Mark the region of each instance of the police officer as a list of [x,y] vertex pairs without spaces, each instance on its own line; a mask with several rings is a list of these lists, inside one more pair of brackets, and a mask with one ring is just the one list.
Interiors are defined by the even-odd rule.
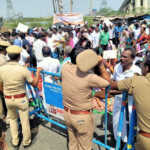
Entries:
[[134,77],[122,80],[118,82],[114,82],[112,83],[111,84],[112,89],[117,89],[122,91],[124,90],[128,90],[128,93],[133,95],[135,103],[137,115],[137,124],[139,129],[139,133],[137,135],[136,148],[134,149],[139,150],[150,150],[150,108],[149,101],[150,83],[150,55],[146,56],[146,57],[142,66],[142,70],[143,76],[139,76],[135,75]]
[[8,55],[10,59],[10,61],[0,68],[0,91],[3,91],[7,108],[10,121],[10,130],[12,138],[11,144],[15,147],[17,147],[19,143],[18,132],[18,123],[17,125],[18,113],[19,115],[22,127],[23,139],[23,147],[27,147],[31,145],[31,136],[29,120],[28,99],[27,101],[25,90],[25,83],[26,81],[30,83],[35,87],[38,83],[39,78],[41,69],[40,68],[38,69],[35,77],[33,78],[27,68],[19,65],[18,62],[20,58],[21,48],[13,45],[14,46],[9,46],[6,50]]
[[[66,123],[68,129],[69,141],[69,150],[91,150],[92,146],[92,141],[94,129],[94,122],[92,113],[92,109],[97,106],[97,105],[96,101],[92,99],[92,95],[91,93],[93,88],[95,87],[104,88],[109,85],[108,81],[107,81],[93,73],[91,73],[92,68],[94,68],[97,64],[98,66],[99,60],[97,54],[92,50],[85,50],[77,55],[76,62],[78,64],[66,63],[64,64],[62,68],[62,90],[63,94],[64,114],[65,123]],[[99,68],[101,69],[101,64],[99,64]]]
[[[5,54],[6,56],[6,49],[9,45],[10,47],[10,43],[6,41],[0,40],[0,67],[4,65],[7,61]],[[4,101],[3,94],[4,93],[0,92],[0,138],[2,134],[3,119],[6,115],[6,107]]]
[[0,66],[4,65],[7,61],[6,52],[6,48],[11,45],[10,44],[9,42],[0,40]]

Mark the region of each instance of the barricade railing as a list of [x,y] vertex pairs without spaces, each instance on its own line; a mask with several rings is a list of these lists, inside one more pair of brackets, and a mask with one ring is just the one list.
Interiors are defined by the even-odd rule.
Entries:
[[[58,107],[60,110],[60,113],[63,108],[62,99],[62,90],[61,85],[57,85],[56,83],[47,83],[44,78],[45,73],[47,75],[58,77],[60,78],[61,77],[60,74],[56,74],[48,72],[42,71],[41,72],[43,79],[43,86],[45,98],[45,101],[41,101],[40,97],[38,94],[38,93],[37,89],[33,89],[36,90],[35,94],[36,95],[32,94],[35,105],[32,105],[36,108],[31,112],[30,111],[30,115],[34,114],[40,118],[41,118],[64,129],[67,129],[67,127],[63,124],[57,121],[53,120],[50,116],[48,118],[47,114],[49,114],[48,109],[49,111],[49,107],[47,110],[44,106],[51,105],[55,107]],[[114,148],[108,145],[107,144],[107,137],[108,133],[107,129],[108,125],[108,117],[107,104],[108,92],[110,88],[111,87],[107,87],[105,90],[105,138],[104,143],[96,139],[93,139],[93,143],[97,144],[97,145],[105,148],[109,150],[119,150],[121,145],[121,133],[123,125],[123,121],[124,117],[126,103],[127,97],[127,92],[125,92],[123,93],[122,102],[122,106],[120,115],[120,119],[118,129],[118,135],[116,145],[116,147]],[[127,145],[126,149],[128,150],[132,150],[132,149],[134,146],[134,141],[133,136],[135,132],[135,130],[134,126],[136,125],[135,120],[136,113],[134,109],[131,119],[130,126],[131,127],[129,131],[129,136]],[[36,70],[37,69],[29,68],[29,70],[35,72]],[[31,85],[27,84],[27,85],[31,91]],[[39,100],[39,101],[37,100],[38,98]],[[45,112],[46,115],[44,115]],[[61,118],[60,116],[59,120]],[[57,98],[57,102],[56,100]]]
[[105,145],[107,145],[107,134],[108,120],[108,116],[107,111],[108,113],[107,108],[107,102],[108,96],[108,92],[110,88],[111,87],[107,87],[105,90]]
[[135,137],[137,130],[137,118],[136,120],[137,116],[136,113],[135,104],[133,104],[132,108],[132,112],[131,116],[130,125],[128,139],[127,146],[127,150],[134,150],[135,149],[134,145],[135,141]]
[[128,97],[127,92],[123,92],[122,101],[122,105],[120,114],[119,123],[117,134],[117,135],[116,150],[119,150],[121,145],[121,138],[123,126],[124,114],[126,105],[127,97],[127,95]]
[[[128,108],[128,93],[125,91],[124,90],[122,97],[122,103],[120,115],[118,128],[117,135],[116,150],[120,150],[121,146],[121,138],[123,126],[123,122],[125,116],[127,121],[127,122],[126,126],[128,131],[127,134],[127,143],[123,148],[123,150],[134,150],[135,137],[137,128],[136,129],[137,123],[137,119],[136,114],[135,105],[133,102],[131,117],[129,121],[129,114],[127,110]],[[128,125],[128,121],[129,123],[129,128]]]

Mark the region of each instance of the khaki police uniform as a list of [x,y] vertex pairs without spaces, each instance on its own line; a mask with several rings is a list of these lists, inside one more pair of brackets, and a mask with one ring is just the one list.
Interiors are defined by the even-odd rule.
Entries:
[[[31,74],[26,68],[18,64],[18,62],[11,61],[4,65],[5,66],[0,67],[0,81],[3,85],[3,91],[5,98],[7,108],[10,121],[10,128],[12,139],[12,144],[14,145],[18,145],[19,141],[18,134],[18,126],[17,122],[18,116],[19,115],[22,127],[23,139],[23,145],[25,146],[30,144],[31,142],[31,136],[29,120],[29,110],[28,101],[25,92],[25,82],[27,81],[30,83],[34,82],[33,81]],[[7,53],[10,54],[18,54],[21,52],[21,48],[20,48],[16,46],[11,46],[7,48]]]
[[[1,93],[0,91],[0,138],[2,135],[2,129],[3,131],[2,127],[4,115],[3,101],[4,100],[3,95],[2,91]],[[6,61],[5,57],[1,54],[0,55],[0,66],[4,65],[6,62]]]
[[128,90],[131,95],[132,93],[135,101],[137,116],[137,123],[140,130],[140,131],[137,136],[136,149],[137,150],[150,150],[150,104],[149,106],[150,100],[149,96],[150,90],[150,73],[149,73],[145,76],[135,76],[132,78],[131,78],[124,80],[118,82],[118,89],[121,90]]
[[[4,94],[0,93],[0,118],[3,118],[4,111],[3,113],[4,110],[3,109],[3,102],[2,104],[3,99],[3,95]],[[0,54],[0,67],[4,65],[5,63],[6,65],[7,60],[6,56],[2,54]],[[0,40],[0,46],[2,46],[6,48],[7,47],[10,45],[7,41],[4,41]]]
[[[107,81],[100,77],[92,73],[87,72],[91,66],[96,63],[92,63],[87,66],[83,67],[82,63],[78,66],[79,65],[74,65],[70,63],[67,63],[63,65],[62,72],[62,90],[63,94],[64,114],[64,118],[68,129],[69,141],[69,150],[91,150],[92,146],[92,141],[94,129],[94,120],[92,112],[93,105],[92,104],[92,98],[91,89],[94,87],[105,87],[109,85]],[[83,60],[81,59],[80,58],[79,62]],[[87,55],[84,53],[86,58]]]
[[[0,93],[0,118],[3,118],[3,106],[2,101],[3,95],[4,94]],[[7,61],[5,56],[1,54],[0,55],[0,66],[4,65]]]

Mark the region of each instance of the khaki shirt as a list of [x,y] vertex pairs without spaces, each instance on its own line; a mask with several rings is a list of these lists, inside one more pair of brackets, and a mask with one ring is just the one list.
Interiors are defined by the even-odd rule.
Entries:
[[4,65],[5,63],[6,65],[7,60],[5,55],[0,54],[0,66]]
[[132,93],[135,101],[137,116],[137,121],[139,129],[146,132],[150,133],[150,73],[149,73],[145,76],[135,76],[131,78],[126,79],[118,82],[118,86],[119,90],[128,90],[131,95]]
[[0,81],[3,85],[3,89],[4,95],[10,96],[8,95],[14,95],[23,93],[27,92],[25,90],[25,82],[28,81],[30,83],[34,82],[33,81],[33,79],[30,72],[29,73],[28,69],[20,65],[16,62],[11,62],[11,61],[4,65],[5,66],[0,67]]
[[64,63],[62,70],[62,84],[63,100],[63,105],[73,110],[88,110],[92,109],[92,102],[91,97],[92,99],[91,91],[92,93],[92,88],[96,87],[103,88],[108,86],[109,85],[108,81],[107,81],[100,77],[92,73],[84,73],[79,70],[76,65],[75,65],[69,63],[65,64]]

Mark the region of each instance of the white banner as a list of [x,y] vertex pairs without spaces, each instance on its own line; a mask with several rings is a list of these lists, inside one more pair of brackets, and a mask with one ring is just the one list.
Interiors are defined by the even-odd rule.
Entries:
[[84,22],[83,15],[79,14],[75,13],[77,14],[69,13],[65,13],[67,14],[55,14],[53,18],[53,24],[60,23],[61,22],[67,25],[69,24],[74,25],[79,25],[77,24],[84,25]]
[[19,23],[16,29],[17,30],[21,32],[26,33],[27,32],[29,27],[28,26],[21,23]]
[[103,53],[103,58],[106,59],[113,59],[117,58],[117,50],[105,50]]

